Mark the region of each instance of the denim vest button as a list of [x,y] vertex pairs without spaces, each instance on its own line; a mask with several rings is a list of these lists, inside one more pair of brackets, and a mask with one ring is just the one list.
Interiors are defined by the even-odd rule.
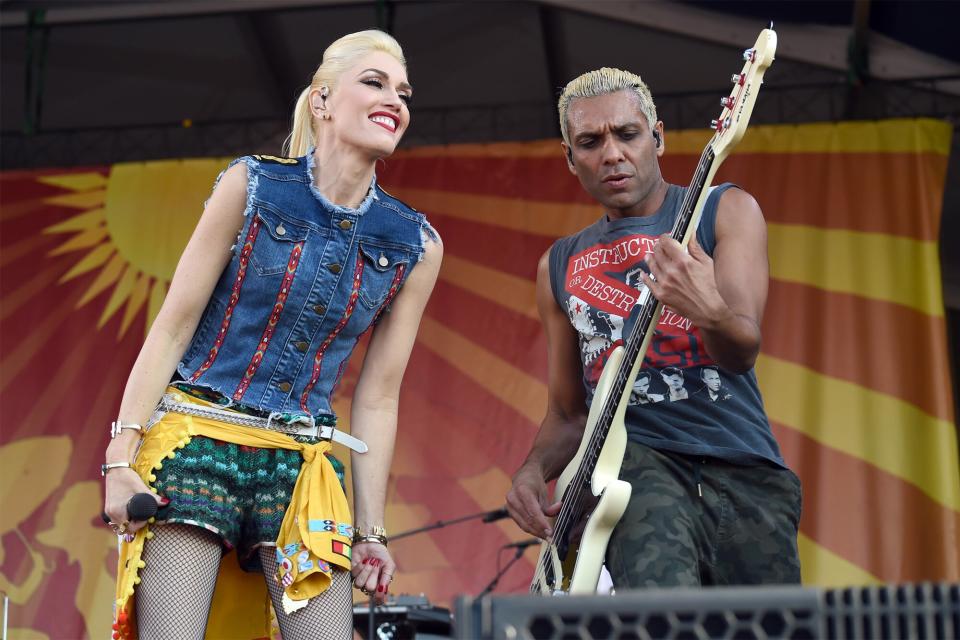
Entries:
[[301,352],[306,352],[309,346],[309,343],[305,341],[299,341],[295,343],[295,345],[296,349]]
[[349,220],[344,219],[340,221],[338,226],[343,230],[349,230],[352,226],[352,222]]
[[278,384],[277,387],[281,392],[286,393],[290,391],[292,387],[292,383],[284,381]]
[[333,263],[335,264],[328,265],[328,270],[334,274],[339,274],[341,271],[341,267],[339,264]]
[[326,307],[321,304],[317,304],[313,306],[313,311],[319,315],[323,315],[326,311]]
[[281,236],[285,235],[286,231],[282,224],[280,224],[276,227],[276,231],[277,235]]

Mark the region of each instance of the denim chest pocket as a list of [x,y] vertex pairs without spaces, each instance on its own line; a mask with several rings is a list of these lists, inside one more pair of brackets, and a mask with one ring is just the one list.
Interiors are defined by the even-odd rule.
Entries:
[[414,255],[412,251],[392,246],[384,246],[369,242],[360,241],[360,251],[364,260],[364,266],[359,296],[362,303],[369,308],[376,308],[386,300],[396,280],[398,284],[404,273],[410,268]]
[[251,253],[251,262],[257,273],[263,276],[274,275],[284,272],[294,255],[295,248],[306,241],[308,234],[308,228],[285,219],[266,209],[258,209],[255,214],[254,223],[258,224],[259,228]]

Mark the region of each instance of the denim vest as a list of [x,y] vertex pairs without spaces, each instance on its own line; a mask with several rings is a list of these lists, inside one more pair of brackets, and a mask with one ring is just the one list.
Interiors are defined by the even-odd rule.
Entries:
[[297,159],[250,155],[233,161],[246,163],[249,178],[245,220],[229,262],[219,280],[176,372],[182,381],[219,394],[230,403],[273,414],[332,416],[331,397],[357,341],[378,321],[423,253],[423,235],[434,235],[424,216],[380,189],[374,178],[366,198],[356,210],[332,204],[313,185],[312,154]]

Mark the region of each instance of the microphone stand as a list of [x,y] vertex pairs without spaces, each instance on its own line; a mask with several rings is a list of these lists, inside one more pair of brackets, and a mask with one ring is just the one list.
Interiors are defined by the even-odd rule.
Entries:
[[[391,536],[390,540],[392,541],[462,522],[479,518],[484,523],[490,523],[510,516],[504,507],[494,510],[481,512],[446,520],[439,520],[432,524],[399,533]],[[375,640],[375,596],[371,594],[368,605],[368,640]],[[505,570],[522,556],[524,548],[518,548],[518,555],[507,566]],[[497,575],[498,580],[502,573]]]
[[481,518],[484,523],[490,523],[508,517],[506,510],[501,508],[494,510],[481,512],[446,520],[439,520],[432,524],[422,527],[402,532],[391,536],[390,541],[395,540],[458,523],[474,519]]
[[525,553],[527,546],[518,546],[514,556],[494,577],[490,582],[477,597],[478,599],[483,597],[492,592],[499,582],[502,577]]
[[375,597],[373,593],[370,594],[368,605],[368,640],[376,640],[375,613]]

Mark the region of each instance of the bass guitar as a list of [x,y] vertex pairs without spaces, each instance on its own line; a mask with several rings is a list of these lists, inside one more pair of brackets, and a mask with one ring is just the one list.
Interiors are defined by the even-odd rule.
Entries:
[[[557,480],[555,491],[562,504],[554,524],[553,538],[542,543],[530,592],[547,595],[595,593],[610,536],[625,511],[631,492],[630,484],[619,479],[627,438],[624,418],[630,394],[664,307],[643,287],[633,312],[638,319],[624,343],[611,352],[598,381],[578,451]],[[733,91],[721,100],[722,112],[711,124],[715,132],[703,151],[670,235],[685,248],[697,228],[710,184],[719,166],[744,135],[766,70],[773,62],[777,39],[773,29],[763,29],[753,47],[743,52],[745,63],[740,72],[732,76]]]

